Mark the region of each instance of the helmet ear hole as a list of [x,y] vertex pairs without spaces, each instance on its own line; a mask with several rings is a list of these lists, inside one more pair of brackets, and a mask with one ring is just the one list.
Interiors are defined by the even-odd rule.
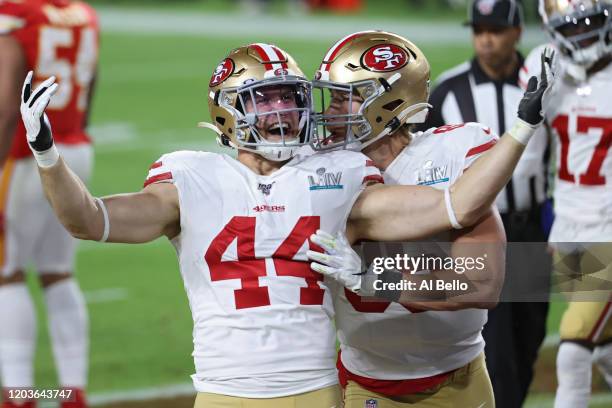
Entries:
[[377,123],[381,123],[383,119],[382,118],[381,116],[377,116],[375,120],[376,120]]
[[403,103],[403,100],[401,99],[396,99],[382,106],[382,108],[388,111],[393,111]]

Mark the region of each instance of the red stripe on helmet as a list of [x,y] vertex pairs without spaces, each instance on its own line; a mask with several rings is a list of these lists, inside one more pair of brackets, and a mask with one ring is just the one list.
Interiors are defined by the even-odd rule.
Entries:
[[[273,49],[277,56],[279,61],[281,61],[285,60],[285,56],[283,54],[277,47],[273,46],[270,47]],[[288,67],[287,62],[281,62],[281,64],[282,68],[287,69],[288,69]]]
[[331,50],[331,54],[326,59],[326,61],[324,61],[325,66],[324,70],[329,72],[330,66],[328,61],[332,61],[342,48],[342,47],[350,41],[362,35],[362,33],[356,33],[347,37],[343,40],[331,47],[328,51],[326,55],[330,53]]
[[265,69],[267,70],[271,70],[272,69],[272,65],[268,56],[264,49],[260,46],[256,44],[252,44],[251,47],[258,53],[260,57],[263,61],[265,65]]

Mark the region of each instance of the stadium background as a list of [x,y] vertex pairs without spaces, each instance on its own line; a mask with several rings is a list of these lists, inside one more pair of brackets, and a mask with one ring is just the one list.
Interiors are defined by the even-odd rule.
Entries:
[[[332,42],[351,32],[367,29],[383,29],[401,34],[412,40],[425,52],[432,66],[432,77],[472,56],[469,30],[461,26],[466,14],[463,0],[363,0],[360,10],[341,14],[323,10],[308,13],[291,0],[271,0],[263,14],[244,2],[225,0],[92,0],[101,18],[102,32],[98,84],[90,130],[96,144],[95,169],[91,189],[96,196],[139,190],[150,164],[165,152],[184,149],[218,150],[212,132],[196,128],[197,121],[208,120],[206,92],[210,74],[230,48],[252,42],[272,42],[289,51],[301,65],[307,75],[313,74],[321,58]],[[164,238],[149,244],[136,246],[82,242],[78,250],[77,274],[87,300],[91,324],[90,382],[89,393],[92,405],[110,407],[192,406],[192,321],[173,249]],[[564,303],[551,303],[547,338],[542,350],[527,407],[551,407],[555,386],[554,357],[558,340],[557,328]],[[37,294],[36,301],[41,322],[36,360],[36,382],[40,388],[54,387],[56,381],[39,289],[31,278],[29,283]],[[525,53],[546,38],[537,23],[534,1],[526,0],[529,24],[523,36],[522,49]],[[592,407],[610,407],[612,402],[602,379],[595,374]]]

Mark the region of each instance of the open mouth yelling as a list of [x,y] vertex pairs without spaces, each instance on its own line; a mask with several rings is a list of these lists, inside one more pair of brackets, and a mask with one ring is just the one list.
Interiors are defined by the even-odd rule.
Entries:
[[269,126],[267,129],[268,134],[276,136],[280,136],[284,135],[286,137],[290,135],[292,131],[292,127],[290,123],[286,122],[282,121],[284,122],[277,122]]

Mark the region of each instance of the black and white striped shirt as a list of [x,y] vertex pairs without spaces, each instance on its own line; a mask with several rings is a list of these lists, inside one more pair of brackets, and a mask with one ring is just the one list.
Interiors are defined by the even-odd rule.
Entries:
[[[475,58],[441,74],[430,97],[430,103],[433,107],[426,122],[421,130],[442,125],[469,122],[479,122],[493,129],[497,134],[502,135],[515,120],[518,104],[524,92],[519,86],[519,70],[523,63],[523,57],[519,54],[520,63],[512,76],[503,80],[493,80],[486,75]],[[548,142],[543,138],[532,138],[518,165],[508,186],[497,197],[496,203],[501,213],[530,210],[535,204],[540,203],[545,199],[545,153]]]

